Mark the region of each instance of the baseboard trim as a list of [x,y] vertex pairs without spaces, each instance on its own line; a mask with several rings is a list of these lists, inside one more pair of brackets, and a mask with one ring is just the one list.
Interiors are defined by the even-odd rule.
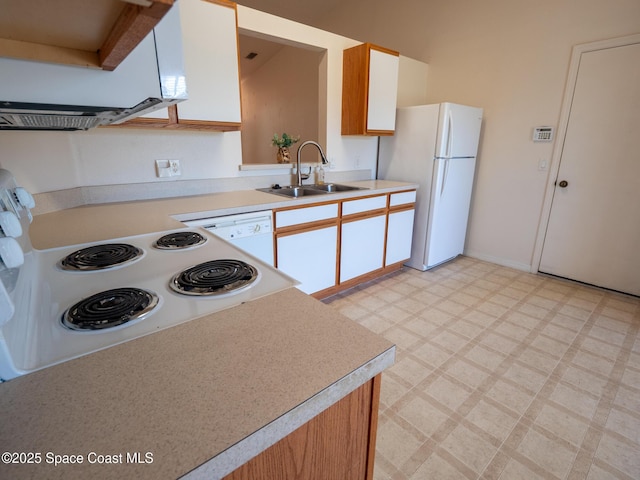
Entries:
[[489,255],[476,251],[470,250],[464,252],[464,255],[469,257],[503,266],[531,273],[536,273],[536,269],[533,269],[532,265],[514,261],[506,258]]

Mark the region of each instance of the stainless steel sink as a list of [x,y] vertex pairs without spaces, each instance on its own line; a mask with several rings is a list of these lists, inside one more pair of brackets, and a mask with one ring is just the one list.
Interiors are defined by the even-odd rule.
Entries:
[[322,195],[328,193],[321,190],[311,188],[307,185],[301,187],[295,186],[289,186],[277,188],[277,187],[266,188],[262,188],[256,189],[259,191],[295,198],[312,195]]
[[296,186],[295,185],[282,187],[275,185],[269,188],[260,188],[256,190],[260,191],[295,198],[312,195],[324,195],[324,194],[367,189],[363,187],[357,187],[332,183],[325,184],[319,184]]
[[332,183],[326,183],[324,184],[319,184],[309,185],[310,188],[321,190],[327,192],[340,192],[358,190],[366,189],[364,188]]

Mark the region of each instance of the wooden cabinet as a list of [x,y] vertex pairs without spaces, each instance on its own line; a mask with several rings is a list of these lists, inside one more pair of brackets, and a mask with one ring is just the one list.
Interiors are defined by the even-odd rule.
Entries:
[[380,388],[380,374],[372,379],[302,426],[224,478],[224,480],[312,480],[327,479],[372,480],[374,464]]
[[387,195],[377,196],[343,202],[342,207],[340,255],[340,274],[339,279],[341,283],[379,269],[383,267],[385,242]]
[[403,262],[410,258],[416,193],[415,189],[387,194],[381,194],[307,206],[278,209],[274,211],[275,231],[276,267],[301,282],[299,289],[318,298],[324,298],[345,289],[402,267]]
[[385,218],[384,213],[376,216],[342,223],[340,266],[340,283],[344,282],[376,270],[382,268],[384,256]]
[[415,209],[411,208],[402,211],[390,212],[388,220],[387,240],[385,256],[385,267],[393,264],[407,260],[411,255],[412,235]]
[[389,266],[407,260],[411,255],[411,250],[415,209],[416,191],[402,192],[390,195],[385,257],[385,266]]
[[240,130],[241,124],[241,114],[236,3],[224,0],[191,0],[178,2],[182,27],[185,69],[188,95],[188,99],[180,104],[145,115],[119,125],[122,127],[168,128],[222,131]]
[[308,207],[274,211],[276,254],[276,267],[300,282],[299,289],[309,294],[321,291],[334,286],[336,282],[336,273],[338,242],[338,203],[331,203]]
[[397,98],[399,59],[400,53],[367,43],[343,51],[342,129],[342,135],[370,135],[374,136],[393,135],[395,128],[395,118]]
[[320,291],[333,286],[336,278],[336,256],[338,233],[337,225],[334,225],[282,234],[277,236],[277,249],[278,255],[277,268],[301,282],[298,288],[308,294]]

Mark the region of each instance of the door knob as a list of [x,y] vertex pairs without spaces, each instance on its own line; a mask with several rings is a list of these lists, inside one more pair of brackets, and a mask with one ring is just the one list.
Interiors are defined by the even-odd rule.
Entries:
[[565,180],[563,180],[558,183],[558,186],[562,188],[566,188],[568,186],[568,182]]

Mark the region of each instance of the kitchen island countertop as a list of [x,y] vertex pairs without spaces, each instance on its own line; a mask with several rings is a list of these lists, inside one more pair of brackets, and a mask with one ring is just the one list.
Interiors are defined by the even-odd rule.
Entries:
[[[191,473],[191,478],[219,479],[394,363],[395,346],[294,288],[281,292],[20,377],[0,385],[0,404],[3,414],[0,442],[5,452],[40,453],[40,463],[17,465],[0,464],[0,478],[95,479],[170,479]],[[69,463],[73,455],[82,455],[83,463],[53,465],[54,458]],[[127,462],[139,454],[140,463]]]

